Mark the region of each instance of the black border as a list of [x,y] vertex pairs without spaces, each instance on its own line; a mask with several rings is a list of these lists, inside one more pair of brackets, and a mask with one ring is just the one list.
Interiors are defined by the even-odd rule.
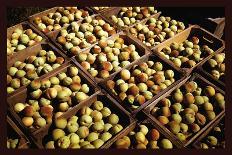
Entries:
[[[98,0],[91,1],[87,0],[83,1],[71,0],[67,1],[67,0],[54,1],[42,0],[35,1],[27,0],[9,0],[1,2],[0,8],[1,14],[1,23],[0,21],[1,29],[1,44],[0,61],[0,65],[2,68],[0,71],[1,77],[0,88],[2,89],[1,94],[1,99],[0,118],[1,126],[4,126],[0,129],[1,135],[0,141],[1,147],[0,154],[4,155],[7,154],[20,154],[24,155],[29,154],[49,154],[54,153],[63,155],[67,153],[72,154],[79,154],[77,153],[90,154],[94,153],[97,154],[117,154],[121,153],[126,154],[154,154],[158,153],[178,155],[181,154],[194,154],[192,155],[201,154],[210,154],[208,155],[217,154],[231,154],[231,149],[232,127],[231,122],[232,122],[230,114],[232,104],[230,96],[232,92],[232,88],[230,76],[232,67],[231,62],[231,45],[230,41],[232,36],[231,31],[231,16],[232,18],[231,10],[229,6],[230,0],[224,1],[226,0],[195,0],[191,1],[183,0],[175,0],[144,1],[140,0],[132,1],[119,0],[97,1]],[[6,49],[5,44],[6,46],[6,7],[31,6],[41,6],[50,7],[58,5],[70,6],[71,5],[77,5],[82,6],[95,6],[93,5],[103,6],[106,4],[110,4],[107,6],[127,6],[131,5],[136,6],[146,6],[150,5],[172,7],[188,7],[204,7],[202,6],[211,7],[225,7],[226,15],[226,54],[226,61],[227,67],[226,72],[226,101],[227,105],[226,112],[228,115],[226,118],[226,149],[208,150],[185,149],[167,150],[154,150],[156,151],[148,150],[116,150],[112,149],[108,150],[58,150],[35,150],[31,149],[23,150],[10,150],[6,149],[6,141],[5,143],[6,135],[6,99],[7,95],[5,89],[6,91],[6,66]]]

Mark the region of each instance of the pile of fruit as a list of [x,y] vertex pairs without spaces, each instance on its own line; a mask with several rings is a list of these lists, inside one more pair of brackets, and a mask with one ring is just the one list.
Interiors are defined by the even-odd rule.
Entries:
[[186,83],[181,87],[172,92],[169,96],[164,98],[151,110],[151,114],[163,125],[168,128],[168,130],[174,134],[179,140],[185,142],[193,136],[198,132],[206,125],[211,121],[215,119],[215,118],[221,111],[225,109],[225,102],[224,95],[217,91],[211,86],[201,87],[196,81],[191,81]]
[[64,63],[65,59],[62,57],[57,55],[54,51],[50,50],[48,51],[44,50],[40,50],[38,54],[34,56],[30,56],[23,61],[16,61],[13,66],[8,69],[7,78],[7,93],[9,94],[11,93],[22,86],[25,86],[29,84],[34,80],[45,74],[46,74],[59,67]]
[[218,53],[220,54],[215,54],[215,56],[208,60],[204,67],[205,70],[212,75],[215,79],[225,82],[225,53]]
[[130,64],[138,59],[145,54],[138,50],[134,44],[127,44],[125,40],[124,39],[120,37],[116,37],[115,40],[100,40],[98,44],[93,46],[88,53],[80,53],[77,57],[76,55],[76,59],[81,65],[81,66],[91,74],[91,76],[100,78],[104,79],[108,78],[111,74],[118,71],[122,68]]
[[168,39],[173,37],[174,36],[178,33],[182,32],[185,28],[185,24],[183,22],[177,21],[174,19],[172,19],[169,17],[160,16],[159,19],[153,18],[148,19],[148,20],[145,24],[139,23],[129,29],[129,32],[136,37],[145,44],[149,47],[153,47]]
[[[120,119],[117,114],[110,111],[114,109],[108,108],[106,103],[100,101],[96,101],[89,107],[85,106],[78,111],[76,115],[71,117],[67,119],[61,118],[56,119],[55,123],[55,128],[51,132],[51,138],[46,142],[45,147],[51,149],[56,147],[65,149],[66,148],[79,148],[88,149],[99,148],[106,142],[123,129],[123,127],[120,123]],[[57,113],[55,117],[57,117],[61,114]]]
[[78,21],[81,20],[86,17],[90,16],[92,14],[86,9],[78,9],[78,7],[58,7],[58,8],[51,12],[50,12],[46,15],[40,17],[40,16],[34,18],[33,21],[41,31],[47,33],[53,31],[55,31],[67,26],[74,21]]
[[73,66],[68,67],[66,72],[62,72],[57,74],[57,76],[53,76],[48,79],[38,80],[33,80],[28,87],[27,93],[28,97],[24,103],[19,102],[14,104],[14,111],[20,115],[22,119],[22,123],[27,127],[32,128],[40,128],[52,122],[53,111],[61,112],[65,112],[81,102],[89,98],[89,97],[93,91],[93,87],[86,81],[81,78],[83,77],[78,74],[78,68]]
[[[160,52],[161,55],[166,58],[172,61],[175,65],[179,67],[190,68],[194,67],[195,65],[201,61],[207,56],[215,52],[209,46],[205,45],[200,45],[200,39],[194,36],[194,37],[191,38],[191,41],[187,40],[186,39],[183,43],[177,44],[179,43],[174,42],[169,46],[171,47],[164,47]],[[219,61],[223,61],[223,57],[222,59],[219,55]]]
[[30,28],[26,29],[15,28],[11,35],[12,36],[7,37],[7,56],[11,55],[19,51],[21,51],[36,44],[37,43],[41,42],[43,40],[42,36],[41,36],[35,32],[31,29]]
[[111,90],[113,94],[117,95],[119,97],[123,104],[128,104],[132,109],[136,109],[141,105],[143,105],[146,101],[150,100],[156,95],[160,92],[165,89],[173,83],[175,82],[175,75],[174,71],[170,68],[168,68],[164,67],[162,63],[158,61],[155,62],[151,60],[148,60],[150,61],[140,63],[140,64],[132,66],[131,70],[124,69],[119,73],[119,77],[117,79],[117,77],[112,80],[108,80],[107,83],[107,88]]
[[118,25],[120,27],[126,27],[131,26],[131,25],[141,21],[155,14],[157,14],[158,11],[153,7],[122,7],[119,11],[117,15],[112,15],[110,18],[113,22],[114,23]]
[[205,138],[201,140],[199,145],[200,147],[200,148],[204,149],[208,149],[225,148],[225,120],[222,120],[218,125],[211,130]]
[[[116,141],[114,144],[115,147],[119,149],[147,149],[145,148],[152,149],[157,149],[161,148],[166,149],[171,149],[173,148],[173,144],[170,141],[170,140],[164,137],[160,133],[157,129],[150,127],[152,128],[148,128],[147,125],[142,125],[144,124],[140,125],[139,126],[139,127],[132,131],[126,136],[124,136]],[[148,125],[150,125],[149,123]]]

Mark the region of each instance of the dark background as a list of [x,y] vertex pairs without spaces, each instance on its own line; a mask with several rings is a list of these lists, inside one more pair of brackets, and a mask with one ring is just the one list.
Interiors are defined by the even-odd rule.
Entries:
[[182,21],[184,21],[190,24],[194,24],[202,23],[205,19],[206,18],[212,18],[225,17],[225,11],[223,7],[159,7],[158,10],[162,11],[163,16],[164,15],[168,15],[176,19],[178,19]]
[[28,17],[39,12],[49,9],[50,8],[42,7],[19,7],[15,8],[7,8],[7,27],[10,27],[19,23],[25,20],[27,20]]

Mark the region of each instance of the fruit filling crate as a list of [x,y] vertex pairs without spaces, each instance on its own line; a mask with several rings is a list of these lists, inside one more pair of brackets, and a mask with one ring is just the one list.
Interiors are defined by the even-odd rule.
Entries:
[[78,107],[85,103],[88,98],[92,98],[93,96],[99,89],[88,77],[71,62],[67,62],[58,70],[54,72],[50,72],[45,78],[41,79],[37,79],[31,82],[27,87],[16,94],[9,96],[7,100],[9,109],[11,114],[17,121],[22,128],[31,133],[38,132],[47,126],[51,125],[53,114],[59,112],[64,113],[69,111],[76,107]]
[[[34,134],[35,141],[39,148],[81,148],[85,149],[96,148],[106,148],[111,142],[118,137],[119,133],[121,133],[127,126],[135,121],[126,110],[123,109],[117,101],[103,91],[98,91],[93,97],[89,99],[80,106],[74,108],[66,113],[62,114],[57,113],[55,117],[57,118],[49,127],[45,128],[41,131]],[[64,137],[67,138],[62,140],[60,137]],[[70,137],[74,137],[70,139],[72,141],[68,141]],[[62,143],[62,141],[65,142],[67,143]]]
[[206,78],[215,83],[215,85],[217,85],[222,88],[225,89],[225,51],[221,51],[210,58],[208,60],[198,67],[198,71]]
[[225,97],[224,99],[225,92],[198,74],[194,74],[193,76],[189,76],[183,83],[179,83],[176,87],[169,91],[164,94],[163,96],[152,103],[145,108],[144,111],[147,115],[168,133],[180,143],[185,147],[191,143],[225,113]]
[[24,52],[18,54],[7,61],[7,90],[8,96],[10,96],[24,89],[29,84],[34,80],[39,78],[42,79],[47,76],[48,73],[53,72],[57,70],[64,64],[69,61],[70,61],[68,57],[65,55],[52,44],[49,42],[45,41],[35,45],[29,49]]
[[154,48],[153,47],[153,51],[162,57],[163,57],[167,59],[178,67],[185,69],[187,72],[191,73],[193,69],[210,59],[212,56],[220,52],[225,48],[225,44],[224,41],[211,33],[197,25],[192,25],[190,27],[178,34],[174,37],[158,45]]

